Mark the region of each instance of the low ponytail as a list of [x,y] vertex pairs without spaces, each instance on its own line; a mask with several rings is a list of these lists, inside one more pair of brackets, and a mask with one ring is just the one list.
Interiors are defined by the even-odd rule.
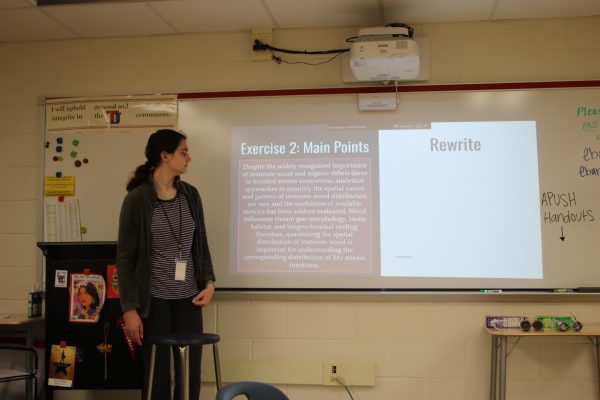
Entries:
[[150,167],[148,162],[140,165],[135,169],[133,176],[129,181],[126,187],[128,192],[134,189],[149,178],[151,176],[152,168]]
[[168,129],[162,129],[153,133],[149,138],[145,149],[145,153],[147,160],[144,164],[139,165],[135,170],[133,176],[129,181],[126,187],[128,192],[134,189],[150,178],[154,169],[160,164],[161,158],[161,153],[164,151],[170,154],[174,153],[182,140],[186,139],[185,135],[174,130]]

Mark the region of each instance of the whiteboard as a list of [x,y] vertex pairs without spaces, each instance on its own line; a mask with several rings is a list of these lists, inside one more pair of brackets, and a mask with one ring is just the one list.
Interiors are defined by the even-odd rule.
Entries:
[[[394,112],[359,111],[356,94],[194,99],[179,100],[179,129],[187,135],[192,161],[184,179],[199,188],[204,204],[209,242],[219,286],[223,288],[318,289],[393,289],[570,288],[600,286],[600,275],[596,270],[595,241],[600,235],[599,217],[600,138],[600,88],[571,88],[563,89],[478,90],[397,93],[398,107]],[[508,233],[499,235],[473,264],[496,273],[490,276],[457,274],[454,267],[436,276],[384,273],[381,230],[386,238],[393,237],[394,229],[383,230],[389,219],[380,220],[380,187],[393,183],[394,175],[387,172],[384,181],[380,182],[381,131],[414,131],[417,141],[419,130],[429,130],[442,124],[465,122],[476,123],[480,132],[492,122],[533,124],[534,162],[519,173],[508,148],[496,164],[514,168],[513,175],[522,185],[518,195],[528,192],[526,212],[520,204],[511,221],[510,214],[497,215],[496,211],[505,205],[492,203],[494,196],[481,197],[492,204],[488,207],[480,201],[478,218],[455,219],[456,226],[476,223],[474,230],[485,236],[497,230],[496,220],[505,218]],[[273,149],[259,149],[260,159],[304,168],[324,160],[329,138],[352,138],[347,141],[368,143],[379,153],[342,155],[337,160],[366,159],[370,167],[368,186],[368,220],[356,228],[355,242],[362,244],[361,263],[354,264],[339,260],[339,266],[357,265],[361,268],[325,268],[325,263],[313,270],[315,263],[285,262],[307,268],[286,270],[264,260],[244,271],[240,266],[240,243],[261,247],[254,236],[260,231],[235,222],[240,214],[242,179],[240,165],[248,167],[255,162],[239,155],[241,143],[250,143],[254,132],[267,132],[267,145],[288,145],[286,155],[272,154]],[[90,162],[83,167],[60,166],[63,176],[74,174],[85,241],[116,241],[119,208],[125,192],[125,185],[135,166],[144,161],[143,151],[149,132],[89,133],[70,132],[62,135],[65,143],[77,138],[80,152],[85,152]],[[539,246],[539,257],[524,260],[504,244],[503,237],[513,237],[508,247],[516,247],[525,240],[524,249]],[[397,201],[382,210],[397,208],[408,215],[417,214],[410,226],[414,232],[421,217],[414,209],[419,204]],[[505,270],[528,268],[538,259],[540,264],[534,275],[502,277]],[[291,159],[289,144],[308,130],[308,139],[297,140],[310,154],[296,154]],[[415,245],[424,245],[426,236],[407,233],[399,223],[398,234],[405,242],[416,236]],[[454,235],[447,233],[434,240],[429,252],[435,254]],[[448,196],[429,203],[429,207],[446,207],[457,194],[444,189]],[[479,193],[485,178],[474,181],[464,179],[462,192],[474,189]],[[46,150],[45,174],[53,177],[58,167]],[[406,184],[416,174],[398,175],[398,187]],[[472,260],[466,244],[458,257],[466,263]],[[441,196],[441,179],[432,188],[434,196]],[[423,227],[425,233],[436,229],[429,220]],[[494,263],[500,253],[509,255],[500,263]],[[511,130],[495,136],[503,141]],[[416,170],[420,171],[429,164],[421,161]],[[477,243],[477,234],[464,241]]]

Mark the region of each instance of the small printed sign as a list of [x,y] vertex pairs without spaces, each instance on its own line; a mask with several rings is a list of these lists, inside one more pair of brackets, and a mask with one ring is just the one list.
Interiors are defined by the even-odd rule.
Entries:
[[44,196],[75,196],[75,177],[73,176],[60,177],[46,176],[44,180]]
[[68,275],[68,271],[66,270],[56,270],[55,273],[55,287],[61,288],[65,288],[67,287]]

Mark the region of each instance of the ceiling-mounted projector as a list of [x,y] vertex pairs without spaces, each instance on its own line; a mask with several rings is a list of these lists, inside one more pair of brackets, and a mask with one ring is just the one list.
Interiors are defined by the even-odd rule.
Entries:
[[357,37],[352,39],[350,49],[350,68],[355,79],[362,81],[402,81],[415,79],[419,74],[420,68],[419,47],[416,41],[412,39],[412,28],[404,25],[360,29]]

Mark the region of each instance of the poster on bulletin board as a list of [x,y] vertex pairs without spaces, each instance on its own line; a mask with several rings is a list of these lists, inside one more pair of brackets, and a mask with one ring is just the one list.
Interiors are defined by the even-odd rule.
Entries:
[[100,317],[101,312],[103,308],[106,296],[106,285],[103,276],[99,274],[82,273],[72,273],[70,277],[71,284],[70,289],[70,308],[69,322],[97,323]]

